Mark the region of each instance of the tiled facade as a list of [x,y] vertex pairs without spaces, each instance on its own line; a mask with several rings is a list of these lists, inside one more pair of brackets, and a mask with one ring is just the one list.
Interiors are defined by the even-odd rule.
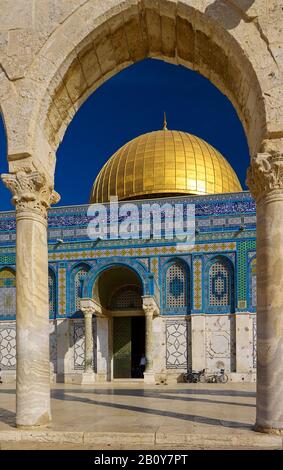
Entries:
[[[160,334],[165,336],[160,339],[162,357],[155,358],[160,372],[171,374],[185,370],[193,362],[191,355],[194,332],[193,322],[188,322],[186,318],[192,315],[206,315],[205,331],[203,335],[205,354],[204,366],[211,370],[223,363],[228,372],[236,374],[235,316],[239,313],[246,313],[247,317],[255,311],[256,260],[255,255],[255,205],[249,193],[243,193],[173,198],[169,202],[184,202],[195,204],[196,222],[196,243],[193,249],[187,252],[180,250],[176,241],[163,239],[105,240],[94,242],[87,237],[88,218],[87,213],[88,206],[61,207],[50,209],[48,223],[49,245],[49,257],[50,321],[56,325],[52,328],[51,353],[54,373],[80,373],[84,363],[84,325],[79,306],[79,297],[91,297],[94,281],[110,266],[127,266],[138,275],[142,283],[143,294],[160,296]],[[15,277],[15,215],[11,212],[0,213],[0,366],[3,371],[15,369]],[[252,342],[253,372],[255,367],[255,318],[251,332]],[[55,328],[58,321],[66,323],[66,334],[60,335]],[[67,341],[66,346],[61,348],[60,341]]]

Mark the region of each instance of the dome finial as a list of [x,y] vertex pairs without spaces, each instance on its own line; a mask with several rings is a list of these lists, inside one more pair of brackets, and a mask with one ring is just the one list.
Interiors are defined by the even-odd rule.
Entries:
[[164,119],[163,126],[163,130],[168,130],[167,126],[166,113],[164,110]]

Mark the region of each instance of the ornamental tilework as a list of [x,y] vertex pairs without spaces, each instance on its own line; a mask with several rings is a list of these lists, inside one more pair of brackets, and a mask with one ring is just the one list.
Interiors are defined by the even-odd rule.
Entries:
[[179,262],[175,262],[167,269],[166,274],[166,308],[185,307],[187,304],[187,277],[185,269]]
[[[128,250],[122,249],[107,249],[83,251],[59,252],[54,252],[49,254],[49,260],[52,261],[68,259],[69,260],[100,258],[106,258],[116,256],[124,256],[135,257],[151,255],[155,256],[162,255],[166,255],[183,254],[183,252],[179,252],[176,246],[154,246],[156,247],[140,248],[132,248]],[[224,242],[222,243],[208,243],[195,245],[194,252],[216,252],[231,251],[236,249],[236,242]]]
[[[85,331],[84,320],[78,320],[74,322],[73,327],[74,354],[74,370],[83,370],[85,361]],[[96,372],[96,352],[97,348],[96,335],[96,322],[93,317],[93,347],[94,355],[93,353],[94,362],[93,367]]]
[[65,265],[59,265],[58,274],[58,298],[59,296],[58,303],[58,312],[60,316],[65,315],[66,315],[66,269]]
[[188,360],[188,356],[187,323],[185,320],[174,321],[169,319],[166,323],[166,369],[187,369]]
[[250,250],[255,249],[256,244],[255,240],[250,240],[238,243],[237,252],[237,283],[238,301],[245,301],[247,298],[247,252]]
[[50,269],[49,270],[48,275],[48,279],[49,299],[49,316],[53,318],[55,317],[56,313],[56,278],[54,272]]
[[202,258],[200,257],[194,257],[193,264],[193,277],[194,281],[193,290],[193,295],[194,309],[197,310],[201,310],[202,308]]
[[210,266],[209,275],[209,306],[228,306],[230,303],[230,298],[231,294],[230,289],[230,275],[229,270],[227,265],[221,261],[217,261]]
[[88,270],[84,268],[82,268],[77,271],[77,272],[74,279],[75,285],[75,311],[79,311],[80,309],[80,299],[82,298],[83,290],[83,284],[88,272]]
[[15,325],[4,325],[0,329],[0,368],[4,370],[16,370],[16,329]]
[[8,318],[11,317],[15,317],[16,311],[16,278],[14,272],[7,268],[0,271],[0,316]]
[[151,258],[150,263],[150,269],[151,271],[154,275],[157,283],[159,283],[159,262],[158,258]]

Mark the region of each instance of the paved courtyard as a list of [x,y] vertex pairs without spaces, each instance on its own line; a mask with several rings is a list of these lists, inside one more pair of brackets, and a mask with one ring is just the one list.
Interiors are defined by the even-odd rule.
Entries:
[[42,430],[20,431],[15,428],[15,386],[10,384],[0,386],[0,440],[2,449],[15,448],[168,448],[174,449],[181,448],[282,448],[282,438],[278,436],[269,436],[255,432],[251,429],[255,421],[255,384],[182,384],[151,386],[135,383],[115,384],[86,386],[54,384],[52,388],[52,409],[53,423]]

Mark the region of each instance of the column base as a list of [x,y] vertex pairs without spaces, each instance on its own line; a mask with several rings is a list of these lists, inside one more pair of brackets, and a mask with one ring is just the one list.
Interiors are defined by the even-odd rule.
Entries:
[[16,425],[17,429],[27,430],[36,429],[40,429],[46,427],[51,424],[52,421],[50,413],[46,412],[47,413],[43,413],[43,414],[37,421],[32,424],[22,424],[16,420]]
[[95,374],[92,372],[83,372],[82,376],[81,377],[81,385],[87,385],[94,384],[96,382],[95,378]]
[[153,372],[144,372],[144,383],[149,384],[154,384],[156,383],[155,378],[155,373]]
[[254,429],[257,432],[265,433],[270,434],[278,435],[283,436],[283,429],[279,428],[274,428],[270,427],[262,426],[258,424],[255,424]]

